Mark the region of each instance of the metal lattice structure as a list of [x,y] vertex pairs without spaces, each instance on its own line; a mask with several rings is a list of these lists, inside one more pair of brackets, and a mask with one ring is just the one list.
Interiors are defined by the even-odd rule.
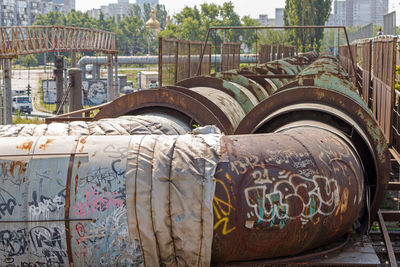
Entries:
[[55,52],[68,51],[95,51],[113,54],[118,52],[116,39],[114,33],[96,29],[61,26],[32,26],[18,27],[0,27],[0,58],[11,58],[29,54]]

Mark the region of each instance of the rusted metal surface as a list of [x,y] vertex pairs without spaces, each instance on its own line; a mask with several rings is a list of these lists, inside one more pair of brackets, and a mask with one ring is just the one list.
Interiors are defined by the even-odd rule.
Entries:
[[198,87],[208,88],[212,88],[220,91],[234,98],[235,100],[241,107],[246,113],[256,106],[259,102],[254,94],[246,88],[234,82],[216,78],[212,77],[200,76],[199,77],[195,77],[180,81],[175,85],[179,86],[184,87],[191,89]]
[[356,152],[349,147],[345,137],[331,132],[320,126],[305,126],[282,129],[277,134],[245,136],[233,136],[223,137],[221,143],[221,161],[218,165],[215,177],[217,181],[214,203],[214,223],[213,262],[243,261],[292,255],[328,243],[346,233],[357,218],[363,203],[364,181],[362,169]]
[[[214,240],[204,239],[204,247],[213,244],[212,257],[214,264],[240,260],[254,260],[294,254],[328,243],[346,233],[357,219],[363,203],[363,171],[357,154],[349,144],[347,137],[322,126],[308,126],[282,128],[279,133],[267,135],[222,137],[221,142],[221,151],[215,173],[216,194],[199,196],[199,200],[213,197],[214,220],[204,220],[205,227],[214,228]],[[0,138],[1,151],[8,151],[12,155],[0,156],[3,188],[8,189],[3,198],[15,196],[15,208],[1,220],[22,220],[26,223],[12,223],[7,229],[10,235],[0,235],[3,239],[12,236],[10,230],[19,237],[19,242],[28,246],[17,248],[16,243],[1,252],[3,262],[22,264],[34,261],[49,265],[122,265],[131,266],[143,262],[142,250],[149,257],[153,251],[166,251],[159,239],[155,239],[161,247],[143,247],[143,239],[132,237],[129,227],[140,229],[141,233],[152,225],[140,223],[128,226],[127,207],[137,204],[127,201],[126,177],[136,164],[127,164],[127,160],[137,162],[130,154],[142,157],[149,166],[148,157],[159,160],[153,156],[157,148],[148,141],[157,142],[158,137],[147,136],[59,137]],[[185,240],[190,231],[176,232],[178,224],[191,213],[181,216],[175,212],[169,215],[174,226],[173,234]],[[15,158],[25,160],[17,172],[10,169]],[[151,177],[137,172],[135,179],[148,183]],[[172,141],[178,137],[170,137],[170,142],[172,154],[181,147]],[[160,216],[161,209],[155,209],[153,216]],[[29,209],[25,208],[21,203],[29,203]],[[187,136],[188,140],[203,137]],[[153,235],[153,230],[149,230],[147,238]],[[19,210],[22,217],[14,216]],[[14,183],[20,180],[21,186]],[[12,244],[4,240],[3,244]],[[183,247],[190,248],[191,243]],[[21,191],[29,193],[16,194]]]
[[244,117],[246,113],[239,103],[232,97],[217,89],[209,87],[195,87],[190,89],[200,94],[207,98],[211,101],[217,104],[217,105],[223,112],[228,117],[233,129],[236,129],[240,122]]
[[[389,154],[387,148],[387,141],[382,131],[365,103],[360,97],[356,88],[347,78],[346,74],[335,59],[330,56],[326,55],[316,61],[301,72],[295,80],[281,88],[279,92],[262,102],[246,116],[238,127],[236,133],[272,132],[275,127],[271,120],[279,124],[271,114],[285,112],[285,115],[273,115],[277,117],[282,116],[286,119],[281,118],[282,122],[301,120],[308,116],[314,120],[322,121],[340,128],[348,135],[360,139],[354,142],[359,144],[364,158],[372,168],[367,172],[370,177],[368,179],[372,194],[371,203],[371,217],[375,215],[384,196],[389,177]],[[324,105],[323,109],[317,105]],[[358,133],[354,136],[354,131]]]
[[16,26],[14,27],[0,27],[0,58],[6,58],[17,57],[23,55],[38,53],[44,53],[68,51],[94,51],[117,54],[118,50],[114,33],[96,29],[62,26]]
[[[395,92],[395,105],[393,109],[393,119],[392,128],[393,134],[392,145],[394,148],[396,152],[396,156],[398,156],[400,149],[400,91],[398,90],[394,90]],[[400,165],[400,157],[394,157],[399,159],[398,161]]]
[[258,58],[259,62],[258,63],[260,64],[265,63],[271,61],[271,48],[272,46],[267,44],[264,44],[260,45],[259,57]]
[[370,107],[371,107],[370,95],[371,87],[371,78],[372,56],[372,39],[368,39],[364,41],[359,45],[361,50],[360,57],[361,62],[362,80],[362,95],[361,93],[362,98],[366,104]]
[[298,86],[314,86],[334,90],[350,96],[367,110],[369,109],[359,96],[357,88],[351,83],[346,72],[343,69],[336,58],[330,55],[322,55],[319,59],[306,68],[294,79],[289,83],[279,89],[284,90],[288,88],[292,88]]
[[221,47],[221,71],[226,71],[240,68],[240,49],[241,43],[223,43]]
[[100,111],[94,118],[94,120],[106,118],[113,118],[125,115],[133,115],[150,113],[156,111],[180,118],[183,121],[191,128],[193,124],[206,125],[215,125],[226,133],[232,133],[235,128],[227,128],[228,126],[222,122],[220,120],[214,113],[214,112],[197,99],[184,92],[165,88],[160,89],[144,90],[131,94],[126,95],[117,99],[109,105],[103,107]]
[[[204,43],[208,43],[208,42],[210,35],[211,31],[212,32],[216,33],[216,31],[221,30],[249,30],[270,29],[324,29],[336,29],[343,30],[346,40],[348,46],[350,46],[349,40],[346,28],[345,26],[333,26],[311,25],[303,26],[305,25],[301,26],[217,26],[209,27],[206,36]],[[200,56],[200,65],[202,61],[204,56],[205,48],[203,48],[202,53]],[[276,54],[276,50],[275,53],[273,52],[271,60],[277,59],[274,57]],[[354,72],[356,72],[355,67],[355,63],[356,62],[352,61],[353,69],[354,67]],[[200,69],[197,70],[197,75],[200,75]],[[351,61],[353,59],[352,55],[351,57]],[[350,50],[350,54],[351,56],[351,52]]]
[[302,86],[280,91],[262,102],[245,117],[237,129],[236,134],[261,132],[265,133],[274,131],[286,124],[310,120],[323,122],[341,131],[346,135],[349,136],[359,152],[366,170],[368,178],[368,187],[371,192],[370,206],[371,222],[377,211],[384,196],[388,182],[390,169],[390,158],[387,146],[386,140],[379,126],[376,122],[371,113],[366,109],[362,100],[357,101],[349,96],[337,91],[315,87]]
[[398,266],[397,263],[393,248],[392,243],[387,230],[384,219],[383,218],[381,210],[379,210],[378,213],[378,219],[380,228],[382,233],[384,237],[384,240],[388,255],[389,255],[389,262],[391,267],[395,267]]
[[[47,122],[74,121],[73,116],[84,114],[84,120],[89,121],[94,121],[102,118],[113,117],[140,112],[141,115],[150,112],[153,106],[156,110],[161,107],[168,108],[168,113],[184,113],[190,126],[194,124],[189,121],[192,119],[201,125],[212,123],[218,126],[225,134],[231,134],[235,131],[236,127],[245,114],[252,110],[256,105],[284,85],[284,83],[291,79],[308,64],[314,60],[317,54],[313,53],[307,53],[294,57],[272,62],[268,66],[265,64],[260,68],[250,68],[238,71],[234,70],[218,73],[210,76],[201,76],[185,79],[180,81],[173,86],[167,87],[165,92],[162,90],[150,91],[153,93],[141,92],[133,93],[137,96],[126,96],[113,102],[95,108],[82,110],[46,120]],[[157,96],[154,94],[169,94],[170,90],[175,91],[183,97],[188,97],[192,102],[196,102],[196,105],[188,105],[177,100],[170,99],[164,96]],[[223,92],[218,94],[218,101],[213,101],[216,99],[207,99],[208,95],[212,90],[207,92],[197,91],[191,89],[197,87],[206,87]],[[231,102],[230,96],[234,99],[235,103],[226,108],[223,103],[223,97],[228,99],[225,101]],[[145,104],[133,105],[131,101],[137,101]],[[89,115],[97,110],[100,112],[95,116]],[[144,96],[153,100],[143,100]],[[251,75],[251,79],[244,76]],[[127,100],[131,98],[139,100]],[[199,110],[205,110],[205,112],[199,112]],[[222,104],[219,107],[216,103]],[[224,114],[228,112],[232,114]],[[210,119],[210,114],[213,114]]]

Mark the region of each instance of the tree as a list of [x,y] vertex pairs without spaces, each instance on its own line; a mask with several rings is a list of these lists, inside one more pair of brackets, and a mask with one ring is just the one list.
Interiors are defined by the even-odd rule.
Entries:
[[34,26],[35,25],[54,25],[61,26],[66,25],[66,19],[65,15],[57,11],[51,11],[46,15],[38,14],[35,18]]
[[144,53],[146,50],[147,42],[147,38],[149,33],[146,29],[143,21],[139,17],[133,16],[125,16],[120,22],[116,31],[116,36],[118,40],[119,44],[120,51],[122,51],[124,55],[134,55],[138,53]]
[[[190,40],[204,40],[205,37],[209,28],[213,26],[219,26],[223,25],[228,26],[239,26],[243,25],[240,17],[234,10],[234,5],[230,2],[225,2],[222,6],[214,4],[209,4],[205,3],[200,5],[199,9],[196,5],[192,8],[187,6],[180,12],[174,16],[174,24],[171,24],[163,31],[158,35],[167,38],[178,38]],[[241,31],[226,30],[222,31],[219,31],[215,37],[215,41],[218,45],[224,40],[231,42],[238,42],[240,39]],[[256,22],[248,18],[243,22],[252,24]]]
[[145,22],[147,22],[151,17],[151,13],[152,9],[150,4],[146,3],[144,5],[143,3],[143,8],[142,15]]
[[160,26],[161,30],[164,30],[166,26],[167,18],[167,13],[166,9],[164,5],[161,5],[157,4],[155,9],[155,13],[156,19],[160,22]]
[[110,31],[115,31],[117,26],[114,19],[112,17],[106,18],[105,18],[103,13],[100,10],[99,20],[97,24],[98,24],[98,26],[101,30]]
[[[286,26],[293,25],[324,25],[328,18],[331,8],[332,0],[286,0],[284,12],[284,22]],[[290,30],[290,39],[295,45],[301,44],[301,48],[303,51],[311,49],[319,50],[321,44],[321,40],[323,36],[323,29],[303,29],[297,30]]]
[[137,4],[133,4],[129,11],[128,12],[128,16],[135,16],[141,18],[143,17],[141,7],[138,5]]
[[[256,42],[256,38],[257,38],[255,31],[256,30],[243,30],[241,34],[243,43],[251,50]],[[260,24],[253,19],[252,19],[248,16],[244,16],[242,19],[242,25],[245,26],[257,26]]]
[[95,19],[89,16],[88,12],[82,13],[83,12],[72,10],[67,16],[67,21],[66,25],[69,26],[81,27],[88,28],[98,28],[98,20]]
[[29,55],[28,55],[21,57],[21,63],[24,67],[35,66],[38,64],[38,61],[35,55],[31,54]]

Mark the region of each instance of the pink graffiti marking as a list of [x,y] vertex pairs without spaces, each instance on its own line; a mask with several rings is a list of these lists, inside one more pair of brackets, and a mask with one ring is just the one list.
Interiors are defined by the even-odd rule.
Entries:
[[72,213],[77,216],[86,217],[93,214],[95,210],[103,211],[119,207],[123,204],[123,200],[118,198],[119,194],[118,192],[114,192],[110,194],[108,194],[105,192],[102,193],[97,190],[97,186],[95,184],[94,186],[90,185],[90,190],[85,190],[85,201],[77,204],[72,207]]

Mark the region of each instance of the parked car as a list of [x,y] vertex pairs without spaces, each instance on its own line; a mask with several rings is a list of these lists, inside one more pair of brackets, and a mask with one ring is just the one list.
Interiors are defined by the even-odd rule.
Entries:
[[18,110],[22,113],[26,113],[31,114],[32,110],[33,110],[32,106],[32,102],[31,98],[27,95],[21,95],[19,96],[13,96],[12,99],[12,111],[14,112]]

